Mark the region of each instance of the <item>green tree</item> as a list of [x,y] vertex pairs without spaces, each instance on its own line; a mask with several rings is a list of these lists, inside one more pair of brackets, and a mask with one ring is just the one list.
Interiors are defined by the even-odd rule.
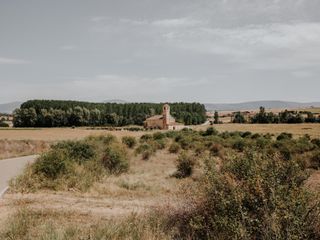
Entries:
[[219,116],[218,111],[215,111],[214,116],[214,124],[219,124]]

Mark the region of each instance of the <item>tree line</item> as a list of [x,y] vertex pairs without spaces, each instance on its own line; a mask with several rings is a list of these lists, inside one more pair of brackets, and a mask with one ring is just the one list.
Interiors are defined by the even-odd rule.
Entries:
[[[122,104],[114,103],[97,103],[74,101],[52,100],[31,100],[22,104],[20,108],[15,110],[13,123],[15,127],[54,127],[77,126],[115,126],[138,125],[143,125],[144,120],[149,117],[158,114],[162,114],[162,103],[126,103]],[[176,121],[189,125],[194,125],[203,123],[206,119],[206,110],[203,104],[197,103],[181,103],[170,103],[171,115],[176,118]]]
[[[250,118],[246,119],[243,113],[239,112],[234,113],[233,119],[232,122],[235,123],[248,123],[246,122],[253,123],[299,123],[320,123],[320,116],[316,116],[316,115],[309,111],[297,112],[299,111],[290,111],[286,110],[281,112],[277,114],[272,112],[266,112],[264,107],[260,107],[260,108],[259,112]],[[302,116],[306,114],[306,117]]]

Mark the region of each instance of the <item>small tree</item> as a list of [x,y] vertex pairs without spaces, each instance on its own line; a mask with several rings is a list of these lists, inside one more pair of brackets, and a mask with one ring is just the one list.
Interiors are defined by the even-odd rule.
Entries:
[[217,111],[215,111],[214,116],[214,124],[219,124],[219,115]]
[[236,112],[234,115],[233,121],[231,122],[236,123],[245,123],[246,121],[242,113],[240,112]]

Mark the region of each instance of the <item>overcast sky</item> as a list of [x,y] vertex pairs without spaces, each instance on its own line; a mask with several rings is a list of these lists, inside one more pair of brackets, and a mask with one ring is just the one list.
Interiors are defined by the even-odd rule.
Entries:
[[130,101],[146,101],[151,102],[166,101],[233,102],[259,100],[320,101],[320,0],[314,0],[103,0],[0,0],[0,103],[33,99],[70,99],[96,101],[119,99]]

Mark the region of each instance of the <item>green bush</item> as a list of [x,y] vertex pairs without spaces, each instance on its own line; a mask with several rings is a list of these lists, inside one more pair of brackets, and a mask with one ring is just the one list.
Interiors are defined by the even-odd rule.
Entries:
[[203,135],[206,136],[218,135],[219,133],[215,128],[211,127],[207,128],[207,129],[204,133]]
[[145,134],[140,137],[140,142],[145,142],[153,139],[153,136],[150,134]]
[[193,172],[193,168],[195,164],[195,160],[194,157],[189,154],[185,152],[182,152],[177,159],[177,170],[173,175],[174,177],[179,178],[185,178],[191,176]]
[[246,142],[242,139],[240,138],[238,138],[234,140],[232,146],[233,149],[235,149],[239,151],[243,151],[246,146]]
[[280,134],[277,138],[278,141],[285,140],[290,140],[294,137],[293,136],[291,133],[289,133],[284,132]]
[[223,152],[223,146],[219,144],[215,143],[213,144],[212,144],[210,148],[210,152],[212,155],[217,157],[218,156],[222,157],[224,155]]
[[130,148],[134,148],[137,143],[136,139],[134,137],[126,136],[122,138],[122,143],[126,145]]
[[104,154],[102,158],[102,163],[103,165],[110,173],[115,174],[119,174],[128,171],[129,167],[129,162],[127,156],[127,154],[124,148],[118,144],[111,144],[111,145],[107,147]]
[[252,133],[249,131],[244,132],[240,133],[240,136],[243,138],[248,138],[252,136]]
[[320,148],[320,139],[316,138],[318,139],[312,139],[311,142],[313,144]]
[[52,150],[40,156],[36,161],[33,166],[34,172],[37,174],[45,176],[47,178],[54,179],[58,178],[62,174],[66,173],[67,169],[67,164],[68,166],[67,160],[63,151],[59,150]]
[[161,132],[157,132],[153,134],[153,138],[154,140],[158,140],[166,138],[166,134]]
[[174,153],[175,154],[179,152],[180,150],[181,149],[179,144],[175,142],[173,142],[170,146],[168,150],[169,150],[170,153]]
[[299,162],[279,159],[276,155],[270,156],[253,151],[249,151],[242,156],[228,159],[225,166],[219,171],[214,168],[215,164],[208,164],[205,178],[199,185],[202,193],[197,199],[191,198],[188,204],[169,217],[171,226],[176,226],[179,232],[176,239],[284,239],[319,239],[319,205],[314,196],[303,187],[304,181],[307,177],[305,170]]
[[261,149],[265,149],[266,147],[270,145],[271,141],[270,140],[265,138],[266,137],[259,137],[257,138],[255,143],[257,147]]
[[153,146],[147,143],[142,143],[136,150],[136,154],[142,154],[142,157],[144,160],[148,160],[155,152],[155,150]]
[[167,140],[165,139],[160,139],[156,140],[150,143],[155,146],[153,147],[160,150],[162,149],[165,149],[167,145]]
[[314,169],[319,170],[320,168],[320,151],[316,151],[315,154],[314,152],[310,160],[310,167]]
[[254,134],[250,137],[253,139],[257,139],[261,137],[261,135],[257,133]]
[[6,122],[0,121],[0,127],[9,127],[9,123],[8,125]]
[[73,160],[79,163],[82,163],[91,159],[95,156],[95,151],[93,146],[85,142],[81,141],[64,141],[52,146],[53,151],[54,150],[61,150],[65,151],[66,155],[66,158]]

